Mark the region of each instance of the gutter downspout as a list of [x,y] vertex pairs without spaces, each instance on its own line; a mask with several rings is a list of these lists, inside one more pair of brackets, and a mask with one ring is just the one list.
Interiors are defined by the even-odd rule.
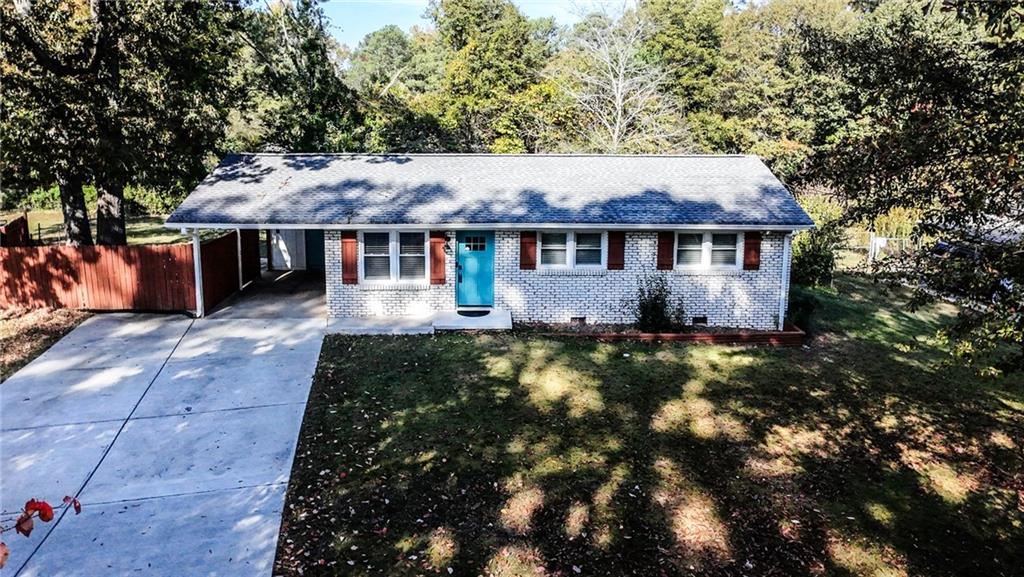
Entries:
[[791,253],[791,242],[794,232],[790,232],[784,235],[783,242],[782,269],[780,281],[779,307],[778,310],[778,330],[784,330],[785,317],[788,301],[788,294],[790,275]]
[[205,309],[203,297],[203,280],[201,254],[201,243],[198,229],[192,229],[192,235],[193,255],[194,265],[196,300],[196,319],[205,316]]

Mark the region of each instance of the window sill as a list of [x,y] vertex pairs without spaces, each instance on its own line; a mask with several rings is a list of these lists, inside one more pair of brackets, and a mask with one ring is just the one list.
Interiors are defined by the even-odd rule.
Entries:
[[673,269],[673,274],[681,276],[737,276],[742,275],[745,271],[740,267],[727,267],[725,268],[694,268],[690,269],[680,268]]
[[536,271],[538,275],[543,276],[605,276],[608,271],[603,268],[538,268]]
[[417,282],[401,281],[397,282],[391,281],[361,281],[358,286],[363,290],[374,291],[412,291],[425,290],[429,289],[431,285],[426,282]]

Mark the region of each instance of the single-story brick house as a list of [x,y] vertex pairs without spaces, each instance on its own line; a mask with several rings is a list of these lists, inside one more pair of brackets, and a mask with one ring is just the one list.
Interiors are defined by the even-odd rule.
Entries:
[[682,297],[687,317],[706,317],[707,324],[768,330],[780,328],[787,307],[791,236],[814,225],[784,186],[757,157],[740,155],[690,156],[417,154],[373,155],[339,154],[239,154],[227,156],[167,220],[175,228],[268,229],[283,243],[282,253],[303,254],[301,266],[322,266],[325,272],[327,308],[331,317],[408,316],[467,308],[491,308],[509,311],[516,320],[558,322],[631,322],[622,303],[634,293],[640,275],[665,274],[674,293]]

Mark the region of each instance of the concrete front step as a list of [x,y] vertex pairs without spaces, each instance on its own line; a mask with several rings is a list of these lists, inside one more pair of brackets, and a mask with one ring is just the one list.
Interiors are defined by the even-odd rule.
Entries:
[[498,309],[493,309],[483,316],[467,316],[454,311],[436,313],[433,318],[433,329],[438,330],[510,330],[512,326],[512,319],[510,311]]
[[494,309],[482,316],[467,316],[454,311],[439,312],[425,317],[389,316],[373,317],[344,317],[327,319],[327,333],[365,335],[398,334],[430,334],[437,330],[510,330],[512,326],[511,312],[504,310]]

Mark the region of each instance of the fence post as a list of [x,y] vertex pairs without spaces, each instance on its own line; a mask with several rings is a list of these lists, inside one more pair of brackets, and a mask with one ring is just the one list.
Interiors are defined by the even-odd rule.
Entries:
[[201,319],[205,314],[203,295],[203,283],[202,264],[201,243],[198,229],[192,229],[192,235],[193,255],[195,279],[196,303],[196,317]]

